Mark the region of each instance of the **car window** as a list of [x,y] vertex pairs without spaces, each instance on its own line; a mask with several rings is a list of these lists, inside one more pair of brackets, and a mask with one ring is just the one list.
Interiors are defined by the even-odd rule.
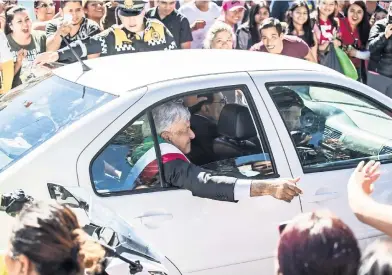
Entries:
[[[158,191],[167,187],[165,183],[160,183],[160,174],[159,163],[164,164],[172,160],[183,160],[214,171],[240,178],[253,178],[270,176],[276,173],[264,134],[259,135],[249,105],[249,91],[242,86],[237,88],[223,89],[216,89],[196,94],[192,91],[190,96],[182,96],[171,100],[188,108],[190,117],[188,124],[179,124],[182,128],[167,130],[169,138],[165,138],[162,134],[154,137],[148,117],[148,112],[156,110],[150,110],[140,115],[114,137],[100,152],[92,162],[91,173],[94,187],[97,193],[110,194],[121,192],[128,192]],[[163,118],[167,112],[160,117],[154,117],[154,129],[158,130],[171,118]],[[159,142],[159,154],[161,158],[160,163],[154,146],[155,142]]]
[[158,170],[156,153],[154,147],[154,142],[151,133],[150,125],[146,114],[142,114],[128,126],[114,137],[95,159],[92,165],[92,177],[95,189],[99,193],[111,193],[136,190],[154,187],[160,187],[160,183],[158,177]]
[[259,134],[254,121],[254,116],[248,103],[251,95],[244,85],[239,87],[219,88],[209,91],[205,91],[192,96],[203,100],[190,107],[192,113],[190,123],[195,136],[191,141],[191,151],[188,155],[191,162],[211,170],[221,172],[236,173],[244,177],[263,177],[275,174],[265,136],[262,132]]
[[392,158],[392,134],[390,130],[392,126],[392,120],[390,112],[383,107],[367,98],[345,89],[318,85],[304,85],[267,85],[269,92],[279,111],[288,131],[291,136],[304,170],[309,171],[316,169],[349,165],[356,163],[361,159],[372,158],[383,160],[388,160]]
[[110,94],[100,91],[88,88],[53,75],[40,78],[26,84],[18,87],[1,97],[0,102],[0,172],[29,152],[82,117],[117,97]]

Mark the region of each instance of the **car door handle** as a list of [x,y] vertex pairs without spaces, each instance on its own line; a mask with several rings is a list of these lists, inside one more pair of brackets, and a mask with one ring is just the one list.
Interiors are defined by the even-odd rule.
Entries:
[[141,216],[135,217],[139,219],[140,219],[142,224],[148,228],[151,229],[155,229],[159,227],[165,222],[173,219],[173,215],[164,209],[155,209],[144,212]]
[[324,190],[317,190],[314,195],[312,199],[309,201],[307,202],[312,203],[314,203],[326,201],[336,199],[339,197],[339,193],[337,192],[330,191]]

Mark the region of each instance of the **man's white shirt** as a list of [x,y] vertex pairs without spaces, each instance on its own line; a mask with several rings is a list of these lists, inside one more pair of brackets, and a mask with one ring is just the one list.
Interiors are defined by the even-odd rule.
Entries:
[[221,8],[213,2],[209,1],[209,7],[208,11],[204,12],[199,10],[196,6],[195,2],[193,1],[182,6],[178,11],[185,16],[189,21],[191,26],[195,21],[199,20],[203,20],[206,22],[206,26],[202,29],[196,31],[192,31],[193,40],[191,44],[191,49],[201,49],[203,46],[203,42],[205,38],[206,34],[208,30],[219,16],[220,16],[221,12]]

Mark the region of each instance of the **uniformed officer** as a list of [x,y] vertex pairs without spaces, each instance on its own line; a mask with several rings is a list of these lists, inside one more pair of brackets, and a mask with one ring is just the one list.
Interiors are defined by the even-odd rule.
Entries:
[[[145,14],[144,7],[146,3],[143,1],[137,1],[127,0],[117,8],[117,13],[122,23],[120,26],[115,25],[110,28],[91,38],[84,44],[80,41],[75,41],[70,45],[80,57],[85,57],[94,58],[99,56],[103,56],[119,54],[135,52],[140,52],[160,50],[172,50],[177,48],[174,38],[168,29],[159,21],[155,19],[149,19],[145,18]],[[36,59],[35,64],[41,64],[59,61],[69,61],[73,62],[78,61],[68,46],[55,52],[49,52],[39,55]]]

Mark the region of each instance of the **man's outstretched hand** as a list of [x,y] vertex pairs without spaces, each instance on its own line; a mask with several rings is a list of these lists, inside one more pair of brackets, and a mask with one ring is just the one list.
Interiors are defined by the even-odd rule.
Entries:
[[58,61],[59,57],[59,56],[58,52],[47,52],[37,55],[37,56],[34,62],[35,65],[43,65],[54,62]]
[[251,197],[260,196],[270,195],[277,199],[282,200],[289,202],[295,197],[303,193],[301,189],[296,186],[296,183],[301,179],[296,178],[294,179],[288,179],[266,180],[256,180],[252,181],[251,190]]

